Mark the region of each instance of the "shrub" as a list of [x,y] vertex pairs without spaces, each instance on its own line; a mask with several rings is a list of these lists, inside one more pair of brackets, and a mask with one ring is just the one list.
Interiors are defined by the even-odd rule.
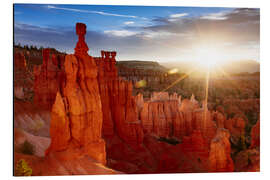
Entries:
[[15,176],[30,176],[32,175],[32,171],[31,167],[29,167],[27,163],[24,159],[20,159],[17,163],[15,170]]
[[20,147],[20,152],[24,154],[33,155],[34,153],[34,146],[26,140],[24,142]]

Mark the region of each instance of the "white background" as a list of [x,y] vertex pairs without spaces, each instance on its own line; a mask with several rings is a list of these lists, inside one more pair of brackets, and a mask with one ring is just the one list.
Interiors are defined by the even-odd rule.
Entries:
[[78,1],[70,0],[2,0],[0,5],[1,11],[1,26],[1,37],[0,74],[1,72],[0,79],[0,129],[0,156],[0,175],[1,179],[28,179],[30,178],[24,178],[12,177],[13,155],[13,151],[12,147],[13,141],[12,137],[13,121],[13,98],[12,94],[13,54],[13,3],[26,3],[79,4],[135,5],[168,6],[189,6],[212,7],[248,7],[252,8],[256,7],[261,9],[261,52],[260,56],[261,70],[261,173],[226,173],[182,174],[165,174],[143,175],[114,175],[82,176],[68,176],[34,177],[29,179],[93,179],[137,179],[155,179],[159,180],[168,179],[187,179],[191,180],[206,179],[224,180],[239,179],[250,179],[254,180],[261,179],[270,179],[270,150],[269,146],[270,128],[270,108],[269,104],[270,84],[270,55],[270,39],[269,35],[270,31],[269,25],[270,19],[270,3],[266,0],[76,0]]

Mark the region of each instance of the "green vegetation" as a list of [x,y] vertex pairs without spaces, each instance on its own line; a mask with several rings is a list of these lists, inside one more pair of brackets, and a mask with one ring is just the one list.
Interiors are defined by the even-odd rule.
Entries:
[[31,167],[29,167],[27,163],[24,159],[20,159],[17,163],[16,165],[15,172],[15,176],[30,176],[32,175],[32,171]]

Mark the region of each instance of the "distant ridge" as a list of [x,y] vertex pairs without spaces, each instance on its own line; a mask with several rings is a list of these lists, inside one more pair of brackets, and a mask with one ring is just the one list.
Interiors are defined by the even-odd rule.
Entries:
[[[219,65],[219,67],[223,69],[226,72],[231,74],[232,73],[240,73],[247,72],[249,73],[260,72],[260,63],[254,60],[241,60],[237,61],[227,61],[226,63],[222,64]],[[178,71],[184,72],[184,73],[189,71],[195,67],[197,65],[196,62],[190,61],[179,61],[177,62],[169,62],[161,63],[161,65],[167,68],[177,68],[180,70]]]
[[132,60],[128,60],[130,61],[125,60],[123,61],[117,61],[117,66],[124,66],[128,68],[132,68],[148,70],[152,69],[150,70],[163,71],[167,71],[168,69],[158,63],[159,62],[153,61],[148,61]]

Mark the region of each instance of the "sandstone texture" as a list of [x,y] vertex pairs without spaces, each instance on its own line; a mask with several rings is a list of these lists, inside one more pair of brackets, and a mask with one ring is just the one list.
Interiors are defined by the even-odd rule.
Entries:
[[115,135],[119,136],[126,143],[135,145],[141,144],[143,139],[143,133],[140,122],[138,119],[138,112],[136,103],[135,98],[132,94],[133,86],[132,88],[132,83],[122,79],[118,77],[117,72],[115,56],[116,56],[116,52],[101,51],[101,58],[94,58],[98,68],[98,80],[101,99],[103,116],[103,136],[108,137]]
[[14,97],[20,100],[31,100],[31,99],[33,95],[33,77],[31,73],[27,67],[25,56],[22,52],[18,52],[14,54]]
[[215,137],[211,141],[209,157],[209,171],[212,172],[230,172],[234,171],[234,166],[233,161],[230,154],[231,154],[231,148],[229,140],[230,136],[230,135],[229,131],[225,129],[219,128]]
[[34,103],[38,106],[42,108],[50,111],[55,100],[56,94],[59,90],[61,86],[64,81],[63,79],[64,77],[64,68],[63,70],[64,65],[63,63],[65,58],[64,55],[58,55],[50,54],[50,49],[43,49],[42,53],[43,59],[43,64],[34,66],[34,91],[35,92],[34,99]]

